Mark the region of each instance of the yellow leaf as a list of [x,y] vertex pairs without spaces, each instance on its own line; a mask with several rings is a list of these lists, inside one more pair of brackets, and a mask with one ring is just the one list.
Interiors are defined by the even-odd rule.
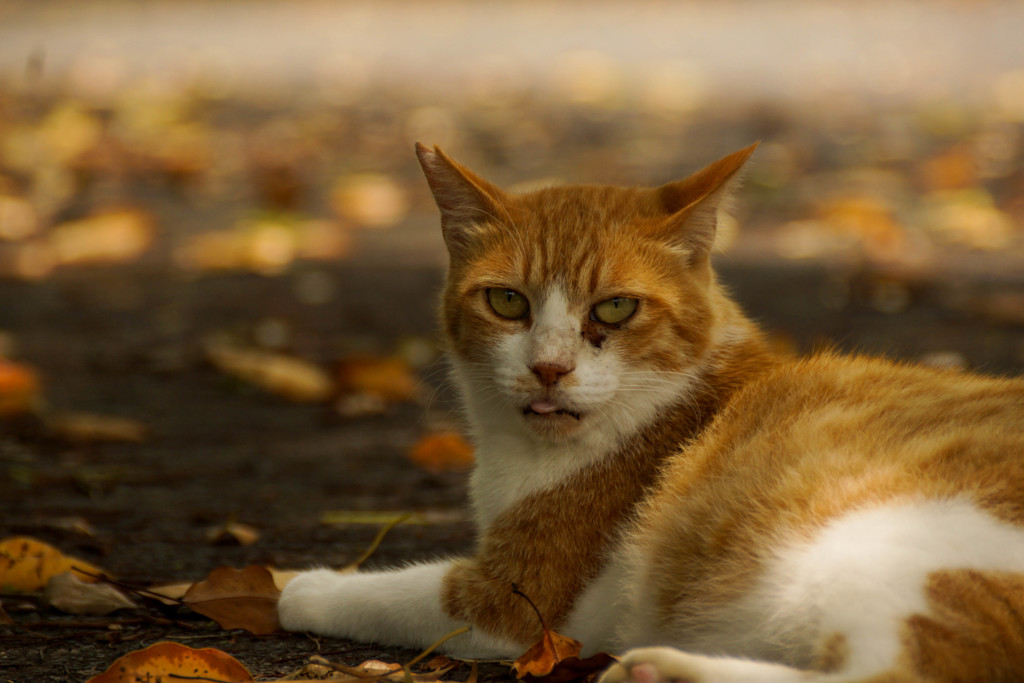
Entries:
[[389,227],[402,221],[408,213],[409,206],[405,191],[389,176],[377,174],[357,174],[339,180],[333,190],[331,196],[331,205],[339,215],[365,227]]
[[144,212],[133,209],[108,209],[83,219],[58,225],[50,232],[49,243],[59,264],[127,262],[135,260],[150,247],[155,237],[155,232],[152,218]]
[[334,386],[330,378],[321,368],[303,359],[257,349],[240,347],[220,340],[211,340],[206,345],[206,357],[220,371],[295,402],[316,402],[326,400],[334,393]]
[[[28,537],[11,537],[0,541],[0,586],[11,589],[23,591],[36,591],[44,588],[52,577],[78,568],[86,572],[99,575],[106,572],[78,558],[66,556],[57,549],[41,541]],[[76,576],[84,581],[90,582],[96,579],[75,571]]]
[[58,436],[71,442],[132,442],[136,443],[144,441],[148,432],[148,426],[134,419],[79,412],[65,412],[52,414],[47,419],[48,426]]
[[254,679],[245,667],[236,660],[222,651],[211,648],[201,650],[170,642],[161,642],[144,649],[129,653],[113,663],[106,672],[90,679],[87,683],[139,683],[150,681],[184,679],[214,681],[225,683],[252,683]]

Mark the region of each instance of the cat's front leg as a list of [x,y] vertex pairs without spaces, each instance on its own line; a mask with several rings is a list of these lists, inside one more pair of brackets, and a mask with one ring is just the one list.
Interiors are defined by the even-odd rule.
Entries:
[[814,672],[807,672],[776,664],[728,657],[713,657],[689,654],[670,647],[650,647],[634,649],[628,652],[601,676],[599,683],[746,683],[755,681],[759,683],[808,683],[821,675]]
[[[324,569],[301,573],[285,587],[278,605],[279,618],[284,629],[290,631],[305,631],[360,641],[417,648],[425,648],[466,623],[457,621],[448,616],[441,604],[441,582],[451,566],[451,561],[437,561],[386,571],[358,573],[340,573]],[[453,638],[441,648],[446,652],[466,657],[485,658],[517,656],[522,648],[491,636],[474,628],[470,633]]]

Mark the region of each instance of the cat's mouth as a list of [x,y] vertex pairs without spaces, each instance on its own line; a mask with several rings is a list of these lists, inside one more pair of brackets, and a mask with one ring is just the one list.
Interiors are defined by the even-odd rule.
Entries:
[[580,421],[581,417],[580,413],[575,412],[559,406],[547,400],[539,400],[532,402],[523,409],[523,416],[538,416],[542,417],[559,416],[568,416]]

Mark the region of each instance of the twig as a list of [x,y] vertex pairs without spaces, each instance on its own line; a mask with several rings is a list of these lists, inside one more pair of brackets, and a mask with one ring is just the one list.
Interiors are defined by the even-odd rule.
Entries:
[[394,669],[379,673],[371,673],[357,667],[351,667],[338,663],[332,661],[318,655],[312,655],[309,661],[313,663],[322,665],[357,678],[364,679],[374,679],[386,677],[395,673]]
[[412,516],[411,513],[406,513],[397,517],[381,528],[368,548],[352,563],[346,568],[351,569],[355,569],[372,556],[379,546],[386,535],[396,526],[406,521]]
[[182,599],[164,595],[144,588],[122,582],[111,578],[101,574],[95,574],[72,565],[72,569],[84,575],[129,591],[138,595],[163,600],[169,601],[182,606],[188,606]]
[[410,667],[423,659],[441,645],[454,637],[471,631],[472,626],[465,626],[454,630],[447,634],[427,648],[417,656],[407,663],[404,667]]

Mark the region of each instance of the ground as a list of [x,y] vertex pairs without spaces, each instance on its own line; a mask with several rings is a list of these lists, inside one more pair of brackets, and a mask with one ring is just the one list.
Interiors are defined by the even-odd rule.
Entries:
[[[412,465],[404,455],[432,420],[452,410],[440,363],[429,366],[423,376],[436,388],[424,405],[399,405],[383,416],[345,419],[323,404],[305,405],[285,401],[226,378],[202,360],[201,342],[212,330],[249,329],[268,319],[283,320],[292,332],[290,348],[325,365],[352,349],[387,352],[405,339],[433,334],[432,302],[443,277],[436,268],[368,268],[298,264],[292,273],[275,278],[238,274],[189,278],[132,267],[69,271],[41,283],[0,282],[0,329],[15,330],[21,357],[45,371],[45,397],[53,406],[135,417],[151,427],[143,444],[70,444],[47,436],[31,419],[5,423],[0,434],[0,536],[32,535],[107,569],[123,581],[145,585],[199,579],[216,566],[344,564],[358,556],[379,528],[374,525],[327,525],[321,520],[326,511],[447,511],[440,523],[397,526],[370,560],[372,566],[471,550],[474,530],[460,515],[465,493],[463,472],[434,474]],[[989,371],[1016,374],[1021,366],[1022,326],[948,304],[967,296],[982,299],[1021,292],[1020,283],[978,280],[903,283],[910,298],[897,316],[876,310],[874,292],[892,281],[866,272],[841,273],[822,267],[725,265],[723,277],[753,316],[775,331],[780,341],[806,350],[823,343],[934,363],[950,359]],[[264,679],[292,673],[314,652],[352,665],[369,658],[404,662],[412,653],[298,635],[253,636],[241,631],[227,632],[185,610],[125,612],[106,617],[63,617],[33,596],[3,595],[3,606],[18,626],[0,628],[0,672],[10,681],[84,680],[108,667],[119,655],[164,639],[225,650]],[[295,286],[313,267],[346,294],[323,306],[296,302]],[[252,525],[262,533],[258,542],[248,547],[211,544],[204,535],[211,526],[232,519]],[[68,518],[88,521],[92,534],[66,528]],[[838,306],[833,295],[841,280],[847,298]],[[488,676],[506,678],[505,668],[492,667]]]

